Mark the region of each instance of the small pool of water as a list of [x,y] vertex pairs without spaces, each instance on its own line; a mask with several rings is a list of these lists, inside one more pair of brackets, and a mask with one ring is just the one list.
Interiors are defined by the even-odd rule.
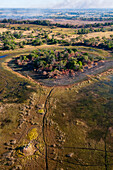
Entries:
[[3,58],[7,56],[8,55],[2,55],[4,56],[0,56],[0,58]]

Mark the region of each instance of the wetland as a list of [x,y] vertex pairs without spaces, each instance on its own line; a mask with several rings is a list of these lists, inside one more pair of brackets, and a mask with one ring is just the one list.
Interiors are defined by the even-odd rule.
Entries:
[[[6,29],[2,28],[0,56],[0,121],[0,147],[0,163],[1,169],[23,169],[27,170],[31,169],[35,170],[39,169],[68,170],[76,169],[81,170],[105,170],[113,169],[113,96],[113,61],[112,48],[107,49],[93,46],[75,45],[76,44],[67,45],[56,43],[58,44],[45,44],[48,42],[56,42],[50,39],[56,39],[50,34],[52,30],[56,37],[59,31],[61,35],[67,32],[69,41],[71,39],[75,30],[71,28],[50,28],[49,26],[25,25],[19,25],[11,24],[10,27],[6,24]],[[18,32],[19,26],[22,26],[22,33],[25,37],[26,41],[31,40],[36,44],[32,46],[31,42],[23,47],[18,42],[23,41],[23,38],[13,32],[14,28]],[[98,43],[105,41],[112,41],[112,36],[108,36],[108,30],[104,35],[108,37],[98,39]],[[64,55],[61,55],[61,60],[57,59],[58,53],[67,52],[71,51],[64,61]],[[14,38],[11,44],[8,42],[3,44],[3,40],[5,36]],[[47,58],[47,52],[55,57],[52,63],[48,63]],[[41,44],[39,41],[35,41],[37,35],[41,41],[44,37],[48,39]],[[38,61],[37,68],[32,64]],[[31,36],[31,32],[35,38],[32,39],[27,36]],[[28,60],[31,53],[33,57],[32,60]],[[41,75],[45,70],[48,75]],[[48,35],[50,40],[45,35],[45,31]],[[61,70],[56,64],[63,67]],[[28,28],[30,26],[30,31],[24,29]],[[63,60],[63,66],[59,64]],[[41,65],[42,61],[46,65]],[[51,71],[51,77],[48,77]],[[71,73],[66,75],[65,72]],[[73,52],[73,48],[77,53]],[[48,68],[43,67],[49,65]],[[13,44],[16,47],[13,49]],[[3,32],[7,29],[5,34]],[[41,70],[39,75],[39,69]]]

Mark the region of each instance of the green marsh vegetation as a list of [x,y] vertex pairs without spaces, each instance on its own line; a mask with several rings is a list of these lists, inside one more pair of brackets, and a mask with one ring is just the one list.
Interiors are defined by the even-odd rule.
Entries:
[[1,64],[2,63],[4,59],[3,58],[0,62],[0,67],[1,65],[0,74],[0,93],[1,91],[0,98],[0,102],[22,102],[27,99],[27,98],[29,95],[29,93],[35,91],[32,88],[30,89],[26,87],[30,85],[30,83],[29,82],[24,80],[13,74],[9,71],[4,69],[2,65]]
[[[66,141],[64,144],[64,148],[62,151],[62,156],[65,163],[64,168],[67,166],[71,168],[86,169],[88,168],[88,164],[90,169],[104,169],[105,165],[109,169],[111,169],[113,164],[112,159],[112,150],[113,146],[112,139],[112,130],[113,122],[112,118],[113,102],[112,83],[113,83],[111,78],[110,80],[98,81],[93,84],[81,89],[76,92],[76,87],[72,88],[67,88],[67,90],[61,92],[59,91],[56,92],[55,97],[57,100],[56,104],[56,108],[52,112],[53,114],[52,119],[57,122],[61,130],[65,131]],[[73,158],[67,158],[64,156],[70,152],[74,154]]]

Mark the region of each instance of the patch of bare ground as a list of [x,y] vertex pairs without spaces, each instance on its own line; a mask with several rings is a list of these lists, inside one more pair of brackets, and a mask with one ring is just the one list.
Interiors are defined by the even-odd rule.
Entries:
[[86,35],[85,36],[85,37],[90,38],[94,37],[95,38],[99,36],[101,38],[105,36],[107,38],[109,38],[111,34],[112,35],[113,35],[113,31],[107,31],[109,32],[105,31],[107,32],[100,32],[94,33],[90,33]]
[[65,24],[76,25],[80,25],[78,26],[88,24],[101,23],[105,23],[105,21],[85,21],[77,20],[73,20],[59,19],[50,19],[48,20],[52,22],[50,23],[56,24],[54,23]]

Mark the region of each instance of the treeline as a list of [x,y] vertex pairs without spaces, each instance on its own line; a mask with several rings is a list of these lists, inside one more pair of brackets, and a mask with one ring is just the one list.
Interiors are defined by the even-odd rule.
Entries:
[[86,34],[94,32],[100,32],[113,31],[113,28],[105,28],[103,27],[99,28],[95,28],[95,29],[91,27],[92,28],[82,28],[75,31],[76,34]]
[[[101,18],[97,17],[98,18],[94,17],[89,17],[91,18],[87,17],[83,17],[73,16],[57,16],[53,18],[56,19],[62,19],[71,20],[75,20],[88,21],[113,21],[113,17],[99,17]],[[52,18],[51,16],[50,18]]]
[[98,18],[94,17],[86,18],[88,17],[80,17],[79,19],[83,21],[113,21],[113,17],[102,17]]
[[[84,39],[84,42],[82,42],[78,43],[78,45],[83,45],[87,46],[96,47],[103,49],[109,50],[113,50],[113,40],[111,40],[107,39],[102,42],[99,43],[99,42],[92,38],[88,39]],[[77,44],[76,44],[76,45],[77,45]]]
[[51,25],[50,22],[51,21],[45,20],[34,20],[36,21],[28,20],[21,20],[23,21],[19,20],[8,19],[4,19],[0,21],[0,23],[4,23],[17,24],[31,24],[42,25],[47,26]]
[[80,36],[76,38],[75,42],[71,44],[74,46],[78,45],[82,45],[86,46],[95,47],[108,50],[113,50],[113,35],[110,35],[110,38],[102,37],[102,38],[101,40],[99,36],[94,38],[94,37],[87,39],[84,38]]
[[2,46],[1,49],[4,50],[8,50],[12,49],[13,50],[17,47],[15,46],[20,46],[18,47],[23,48],[25,44],[24,42],[26,41],[19,42],[15,42],[15,39],[20,39],[24,36],[23,35],[21,31],[17,32],[16,31],[12,33],[9,31],[5,31],[7,32],[0,33],[0,41],[2,42]]
[[7,19],[3,19],[5,20],[1,20],[0,23],[2,23],[7,24],[5,23],[14,24],[33,24],[45,26],[54,26],[64,28],[88,28],[93,27],[97,28],[95,27],[108,26],[112,26],[113,24],[113,22],[100,23],[88,24],[82,25],[78,25],[64,24],[56,23],[54,24],[52,23],[48,20],[34,20],[36,21],[28,20],[22,20],[24,21],[19,20]]

